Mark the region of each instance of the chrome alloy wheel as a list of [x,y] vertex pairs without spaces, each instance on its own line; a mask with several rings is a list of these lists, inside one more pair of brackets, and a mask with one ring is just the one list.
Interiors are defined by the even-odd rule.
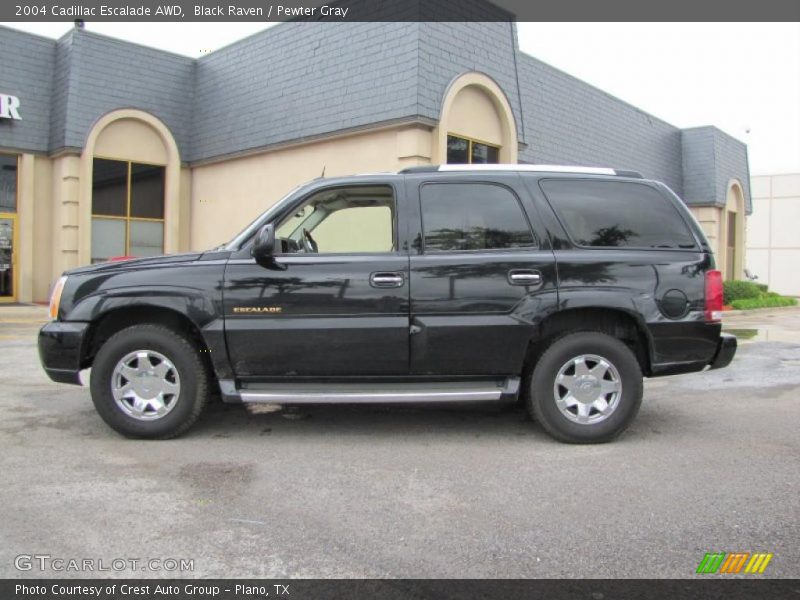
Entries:
[[580,424],[594,424],[605,420],[613,413],[619,402],[622,392],[622,383],[618,370],[610,361],[598,355],[584,354],[570,359],[560,369],[555,379],[553,390],[555,402],[560,412],[571,421]]
[[138,350],[125,355],[115,366],[112,375],[111,387],[113,396],[118,407],[126,414],[138,420],[150,421],[160,419],[169,413],[176,406],[180,392],[180,379],[177,369],[163,354],[150,350]]

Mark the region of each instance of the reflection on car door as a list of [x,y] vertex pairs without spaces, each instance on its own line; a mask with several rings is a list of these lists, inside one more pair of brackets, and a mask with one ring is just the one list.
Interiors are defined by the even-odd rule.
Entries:
[[541,248],[531,229],[528,216],[519,199],[526,192],[513,180],[507,185],[467,179],[439,183],[420,181],[407,187],[419,200],[420,213],[418,238],[410,259],[411,295],[411,373],[422,375],[506,375],[518,373],[536,321],[557,303],[554,256],[549,247]]
[[[275,256],[280,269],[270,269],[260,266],[251,258],[232,258],[227,265],[224,288],[224,307],[228,348],[236,376],[243,378],[339,377],[406,375],[408,370],[409,303],[408,254],[395,243],[392,252],[289,253]],[[397,210],[392,213],[396,241]],[[397,189],[391,187],[397,204]]]

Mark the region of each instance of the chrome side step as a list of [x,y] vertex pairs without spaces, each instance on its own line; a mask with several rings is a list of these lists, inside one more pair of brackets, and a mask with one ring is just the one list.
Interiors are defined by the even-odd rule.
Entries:
[[268,403],[283,404],[325,404],[348,403],[368,404],[377,403],[407,403],[496,401],[506,396],[513,396],[517,394],[520,382],[517,376],[505,379],[474,382],[438,382],[338,384],[332,383],[287,383],[262,384],[232,391],[230,384],[221,386],[229,388],[227,394],[223,389],[223,398],[228,402]]

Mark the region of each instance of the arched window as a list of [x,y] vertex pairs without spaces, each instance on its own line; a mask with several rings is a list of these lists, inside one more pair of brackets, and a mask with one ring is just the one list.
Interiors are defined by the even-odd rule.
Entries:
[[97,121],[89,135],[81,160],[81,223],[80,263],[98,262],[119,256],[142,257],[177,251],[178,216],[180,161],[176,144],[170,132],[162,122],[148,113],[132,109],[122,109],[108,114]]
[[434,161],[441,163],[517,163],[517,135],[513,114],[507,99],[501,88],[488,75],[472,72],[459,75],[449,86],[443,98],[440,121],[437,130],[438,147]]

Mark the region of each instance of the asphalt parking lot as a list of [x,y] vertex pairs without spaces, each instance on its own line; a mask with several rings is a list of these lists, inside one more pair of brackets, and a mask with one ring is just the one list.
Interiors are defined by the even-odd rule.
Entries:
[[[800,308],[726,318],[726,324],[746,337],[731,368],[713,372],[647,381],[643,407],[632,427],[615,443],[597,446],[569,446],[553,442],[517,408],[492,406],[435,408],[318,407],[251,414],[243,407],[212,406],[188,436],[165,442],[127,441],[107,427],[94,412],[87,389],[51,383],[39,368],[34,341],[42,311],[5,309],[0,318],[0,451],[3,481],[0,487],[0,577],[93,576],[95,572],[18,571],[14,557],[35,554],[70,559],[192,559],[194,570],[169,575],[211,577],[692,577],[705,552],[774,552],[764,577],[800,577]],[[102,576],[163,577],[165,572],[126,569]]]

